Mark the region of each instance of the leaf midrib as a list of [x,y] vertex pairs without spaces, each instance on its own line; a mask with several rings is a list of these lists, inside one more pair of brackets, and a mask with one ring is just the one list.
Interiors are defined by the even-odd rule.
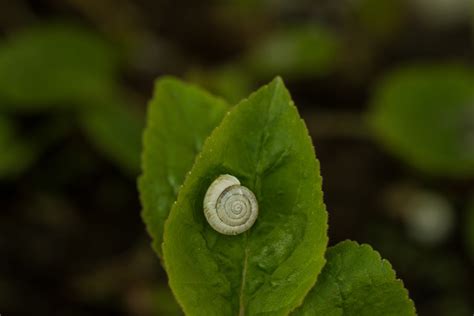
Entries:
[[[271,97],[270,103],[267,109],[266,118],[262,131],[262,134],[260,139],[258,152],[257,154],[256,175],[254,179],[253,184],[254,190],[257,186],[257,182],[261,175],[261,170],[262,150],[264,145],[265,137],[265,132],[267,128],[270,121],[270,116],[271,110],[274,104],[276,93],[281,83],[278,79],[273,89],[273,93]],[[245,307],[244,294],[246,281],[246,277],[248,266],[249,251],[248,244],[248,230],[245,234],[245,239],[244,256],[243,263],[241,284],[239,296],[239,311],[238,316],[245,316]],[[260,194],[260,186],[258,190]]]
[[[248,262],[248,255],[249,257],[247,243],[245,249],[244,263],[242,275],[242,279],[241,284],[239,302],[239,316],[244,316],[245,314],[245,303],[243,299],[243,294],[245,286]],[[247,242],[247,234],[245,235],[246,239],[245,239]]]

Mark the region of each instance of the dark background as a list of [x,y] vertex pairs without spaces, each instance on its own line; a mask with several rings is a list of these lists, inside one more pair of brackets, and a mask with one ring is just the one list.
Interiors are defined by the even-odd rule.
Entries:
[[[460,178],[425,173],[388,151],[375,140],[365,121],[376,85],[390,71],[409,63],[433,63],[458,62],[473,66],[473,5],[470,0],[435,1],[421,0],[234,1],[68,0],[1,0],[0,5],[0,119],[4,118],[14,132],[2,148],[0,124],[0,314],[5,315],[173,315],[180,313],[167,286],[165,274],[152,250],[141,219],[136,180],[139,170],[140,135],[147,104],[152,95],[154,80],[161,75],[170,74],[201,85],[234,103],[276,75],[282,76],[310,130],[320,162],[329,221],[330,245],[346,239],[369,243],[390,261],[410,293],[420,315],[471,315],[474,311],[474,256],[470,255],[465,223],[474,185],[471,175]],[[79,64],[77,72],[102,73],[106,79],[98,83],[97,93],[79,93],[64,97],[45,96],[39,103],[35,95],[42,95],[50,70],[67,68],[69,62]],[[52,39],[52,52],[37,49],[37,42],[23,38],[49,27],[56,29],[81,29],[104,45],[104,61],[94,67],[82,48],[67,51],[67,45]],[[322,34],[315,46],[302,44],[302,49],[293,51],[283,44],[266,44],[269,38],[286,36],[283,43],[294,41],[300,28]],[[34,83],[30,89],[19,88],[21,97],[16,99],[1,89],[15,81],[18,73]],[[53,85],[60,91],[81,86],[81,81],[72,73]],[[27,43],[16,50],[10,48],[19,37]],[[8,58],[13,70],[11,75],[2,66]],[[90,109],[106,103],[102,113]],[[110,67],[99,71],[102,64],[110,62]],[[63,63],[57,61],[65,54],[69,54]]]

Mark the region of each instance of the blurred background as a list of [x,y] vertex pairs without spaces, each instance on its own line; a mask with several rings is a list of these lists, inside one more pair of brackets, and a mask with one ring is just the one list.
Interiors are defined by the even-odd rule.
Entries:
[[369,243],[389,260],[409,290],[420,315],[472,315],[474,307],[474,0],[279,0],[175,1],[127,0],[0,0],[0,314],[7,315],[180,315],[141,219],[136,182],[139,172],[141,138],[147,101],[151,98],[155,78],[167,73],[197,84],[234,103],[277,75],[282,75],[312,135],[321,166],[330,225],[330,245],[348,238]]

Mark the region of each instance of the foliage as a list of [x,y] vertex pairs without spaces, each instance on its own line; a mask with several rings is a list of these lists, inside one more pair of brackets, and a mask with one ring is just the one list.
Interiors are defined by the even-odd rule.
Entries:
[[[269,86],[263,88],[235,107],[208,139],[183,186],[166,223],[163,247],[165,263],[171,286],[187,314],[249,314],[270,313],[283,316],[296,307],[315,281],[317,275],[324,263],[323,255],[327,240],[326,233],[326,213],[322,202],[321,181],[319,169],[307,131],[280,80],[276,79]],[[231,237],[221,235],[211,228],[203,217],[194,214],[202,214],[202,198],[209,185],[220,174],[231,174],[237,176],[243,184],[253,191],[260,202],[259,221],[249,233]],[[205,305],[198,303],[208,301],[214,304]]]
[[95,107],[84,109],[81,114],[81,124],[91,141],[96,145],[97,149],[101,151],[108,157],[126,170],[130,175],[134,176],[138,174],[140,167],[141,136],[144,123],[141,113],[137,112],[122,100],[117,98],[112,97],[102,103],[98,103]]
[[392,152],[414,167],[431,174],[458,177],[466,177],[474,175],[474,73],[472,68],[452,65],[436,66],[423,65],[399,69],[385,78],[376,91],[371,112],[369,118],[378,139]]
[[79,121],[86,134],[99,151],[123,168],[129,174],[134,176],[139,172],[142,128],[144,124],[142,115],[134,112],[126,102],[127,98],[124,93],[118,92],[116,77],[118,69],[118,56],[112,45],[88,30],[73,25],[56,23],[42,25],[19,32],[11,39],[0,44],[0,111],[30,115],[50,111],[54,108],[61,109],[79,117]]
[[[163,258],[171,288],[185,313],[191,315],[287,315],[301,304],[314,284],[325,263],[324,253],[327,245],[327,215],[323,201],[322,186],[318,163],[305,125],[301,119],[281,79],[277,78],[231,109],[220,123],[227,108],[222,101],[174,79],[165,78],[157,83],[154,97],[149,106],[148,121],[144,136],[143,173],[139,183],[143,208],[143,217],[152,236],[155,250]],[[332,308],[336,313],[341,304],[347,306],[349,313],[377,311],[391,313],[398,311],[405,315],[414,315],[413,305],[388,263],[369,247],[347,242],[333,248],[327,254],[328,263],[318,283],[296,314]],[[203,197],[211,182],[220,174],[233,174],[255,194],[259,203],[259,216],[254,226],[248,231],[236,236],[222,235],[211,228],[204,217],[202,206]],[[344,280],[346,302],[334,301],[335,305],[319,306],[320,294],[324,298],[334,296],[334,284],[327,280],[336,274]],[[182,126],[191,126],[189,119],[193,118],[191,130]]]
[[[471,315],[474,308],[474,276],[471,255],[472,210],[468,205],[473,193],[472,174],[459,172],[453,180],[431,175],[453,176],[424,170],[411,163],[377,133],[377,143],[372,143],[362,119],[373,91],[394,67],[401,69],[414,62],[424,69],[423,63],[457,62],[467,70],[473,66],[474,20],[474,0],[406,0],[292,1],[241,0],[178,3],[162,1],[103,1],[85,0],[45,1],[0,1],[0,201],[0,259],[0,293],[1,315],[50,315],[52,310],[61,315],[138,315],[142,316],[183,314],[168,285],[166,274],[149,243],[140,215],[136,181],[147,100],[151,98],[154,77],[167,73],[195,82],[234,105],[276,75],[283,76],[314,141],[324,180],[324,198],[329,214],[331,246],[351,237],[369,244],[391,263],[408,288],[420,315]],[[427,193],[444,201],[440,204],[416,199],[420,193]],[[437,139],[441,133],[436,125],[429,137]],[[281,46],[292,54],[270,48]],[[443,214],[436,204],[447,206]]]
[[144,134],[143,163],[143,174],[139,182],[144,219],[147,224],[148,230],[154,239],[154,247],[160,257],[164,223],[186,175],[189,171],[206,138],[219,123],[229,107],[224,101],[204,92],[193,86],[185,84],[173,78],[166,78],[157,82],[154,97],[149,105],[148,116],[148,126]]
[[389,262],[381,258],[379,254],[367,245],[360,245],[351,241],[344,241],[328,249],[326,254],[327,262],[316,284],[307,296],[303,304],[292,315],[395,315],[415,315],[414,303],[408,298],[408,294],[403,285],[402,281],[398,280]]
[[57,24],[48,24],[19,32],[12,38],[2,43],[0,47],[0,98],[2,102],[0,108],[9,108],[14,111],[25,110],[32,111],[54,106],[71,106],[76,104],[80,101],[86,102],[92,98],[102,95],[104,91],[110,91],[117,69],[117,57],[112,47],[95,34],[74,26]]
[[304,25],[297,27],[287,28],[273,33],[252,49],[244,59],[250,69],[257,77],[264,78],[278,74],[288,77],[296,76],[301,77],[318,74],[323,75],[332,70],[335,66],[340,49],[339,48],[340,44],[336,35],[321,26],[311,25]]

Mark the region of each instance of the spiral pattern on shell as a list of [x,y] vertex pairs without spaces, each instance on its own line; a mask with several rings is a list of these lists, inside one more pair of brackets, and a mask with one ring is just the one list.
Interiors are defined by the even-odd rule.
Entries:
[[204,214],[209,224],[217,231],[226,235],[237,235],[249,229],[254,223],[258,214],[258,204],[255,195],[247,188],[241,185],[239,180],[233,176],[227,175],[220,175],[209,187],[204,198]]

